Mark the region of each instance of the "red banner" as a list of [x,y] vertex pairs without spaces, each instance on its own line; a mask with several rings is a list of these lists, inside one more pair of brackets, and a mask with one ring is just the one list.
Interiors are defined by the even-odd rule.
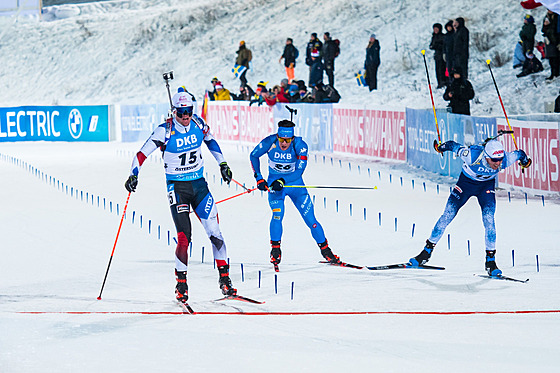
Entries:
[[[518,187],[522,187],[538,191],[552,191],[556,192],[560,191],[560,184],[559,175],[560,171],[559,158],[558,122],[541,122],[510,120],[510,123],[514,132],[515,141],[518,148],[524,150],[532,160],[532,165],[522,173],[521,168],[518,163],[508,168],[498,176],[500,182]],[[505,135],[501,138],[506,151],[512,151],[516,149],[515,143],[511,135]],[[498,129],[508,130],[510,128],[504,118],[497,120]]]
[[361,109],[348,109],[335,107],[333,110],[333,147],[334,151],[378,157],[406,161],[406,133],[405,112]]
[[274,125],[272,108],[265,106],[249,106],[247,102],[233,102],[209,102],[207,114],[207,122],[211,129],[212,134],[218,139],[244,141],[252,143],[257,143],[270,134],[275,132]]

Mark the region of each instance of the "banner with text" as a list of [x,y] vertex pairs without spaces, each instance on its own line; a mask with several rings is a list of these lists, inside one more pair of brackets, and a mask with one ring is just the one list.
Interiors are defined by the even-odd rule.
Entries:
[[109,141],[109,109],[105,104],[98,106],[25,106],[5,108],[0,108],[0,142],[37,141]]
[[[523,172],[518,163],[508,168],[499,175],[500,182],[537,191],[550,191],[559,192],[560,188],[559,173],[560,173],[559,164],[559,151],[558,122],[542,122],[510,120],[510,124],[513,130],[516,143],[518,148],[524,150],[532,160],[532,165]],[[504,135],[501,139],[507,151],[512,151],[516,149],[515,142],[511,135]],[[506,130],[510,128],[504,118],[497,121],[499,129]]]
[[120,105],[120,118],[121,124],[122,142],[128,142],[145,141],[151,134],[155,128],[166,120],[169,110],[169,104],[155,104],[149,105]]
[[406,160],[406,127],[405,112],[366,109],[358,108],[345,108],[342,106],[335,106],[333,109],[333,150],[341,152],[378,157],[404,161]]
[[[407,145],[407,162],[414,166],[418,166],[426,170],[447,176],[456,177],[461,173],[462,162],[450,152],[439,154],[434,150],[433,145],[434,140],[438,140],[438,136],[433,111],[428,109],[406,109]],[[442,143],[446,141],[451,140],[467,146],[482,143],[486,138],[497,135],[496,119],[487,117],[475,117],[449,113],[444,110],[437,110],[438,125]]]

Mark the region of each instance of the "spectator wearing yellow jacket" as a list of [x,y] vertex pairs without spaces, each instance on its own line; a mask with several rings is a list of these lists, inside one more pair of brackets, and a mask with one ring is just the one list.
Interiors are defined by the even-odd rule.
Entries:
[[232,100],[231,96],[230,91],[224,88],[221,82],[217,82],[216,86],[215,84],[216,93],[214,93],[214,99],[215,101],[228,100]]

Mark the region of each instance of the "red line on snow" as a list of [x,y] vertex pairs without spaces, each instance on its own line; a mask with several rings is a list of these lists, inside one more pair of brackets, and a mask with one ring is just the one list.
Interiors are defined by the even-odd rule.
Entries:
[[[334,311],[330,312],[236,312],[214,312],[210,311],[206,312],[194,312],[198,315],[234,315],[257,316],[277,316],[322,315],[467,315],[490,314],[537,314],[560,313],[560,310],[523,310],[519,311],[370,311],[338,312]],[[113,314],[153,315],[183,315],[184,313],[180,311],[19,311],[18,314],[59,314],[80,315]]]

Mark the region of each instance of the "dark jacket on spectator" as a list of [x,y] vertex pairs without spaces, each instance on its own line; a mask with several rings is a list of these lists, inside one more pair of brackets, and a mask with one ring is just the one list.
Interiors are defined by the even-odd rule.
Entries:
[[528,52],[532,52],[534,47],[535,41],[536,28],[534,23],[530,23],[526,22],[523,26],[519,34],[522,43],[523,49],[524,54]]
[[325,65],[329,63],[334,63],[334,59],[336,58],[335,53],[336,55],[337,46],[334,40],[330,39],[324,43],[322,50],[322,55]]
[[306,65],[310,66],[314,63],[312,59],[311,54],[314,49],[318,51],[319,51],[320,54],[323,46],[323,43],[318,39],[316,37],[313,41],[309,41],[307,45],[306,52]]
[[466,79],[468,78],[468,70],[469,48],[469,31],[464,25],[464,19],[460,17],[455,20],[458,22],[459,26],[456,30],[454,35],[453,52],[453,62],[454,66],[460,67],[462,72],[462,76]]
[[434,59],[436,60],[443,59],[444,50],[444,46],[445,42],[444,41],[445,37],[443,33],[442,32],[442,28],[441,24],[436,24],[433,26],[439,26],[440,32],[436,34],[437,33],[432,33],[432,37],[431,42],[429,48],[434,51]]
[[337,90],[333,87],[329,85],[324,85],[320,82],[313,90],[313,95],[315,99],[314,103],[337,103],[340,99],[340,95]]
[[299,54],[298,50],[297,50],[293,44],[286,44],[282,56],[280,57],[285,59],[284,60],[285,67],[290,67],[291,64],[293,64],[292,68],[296,66],[296,60]]
[[[557,47],[559,41],[560,34],[557,33],[557,29],[558,17],[555,13],[551,14],[547,14],[543,20],[542,33],[545,40],[545,58],[556,57],[559,53]],[[549,22],[548,26],[544,24],[547,18]]]
[[252,59],[252,54],[250,50],[243,44],[242,46],[241,44],[237,52],[236,65],[241,65],[246,67],[249,68],[249,63]]
[[324,67],[320,57],[316,57],[312,63],[311,66],[309,84],[307,84],[311,87],[313,87],[318,83],[322,83],[323,79],[323,75]]
[[[453,66],[453,54],[454,36],[453,21],[449,21],[445,26],[446,33],[444,36],[444,54],[448,73],[450,73]],[[448,30],[448,26],[451,26],[451,31]]]
[[450,105],[453,113],[458,114],[470,115],[470,105],[469,101],[474,97],[474,91],[472,85],[469,81],[465,79],[461,76],[461,77],[457,79],[453,79],[451,83],[447,88],[443,96],[444,100],[450,101]]

